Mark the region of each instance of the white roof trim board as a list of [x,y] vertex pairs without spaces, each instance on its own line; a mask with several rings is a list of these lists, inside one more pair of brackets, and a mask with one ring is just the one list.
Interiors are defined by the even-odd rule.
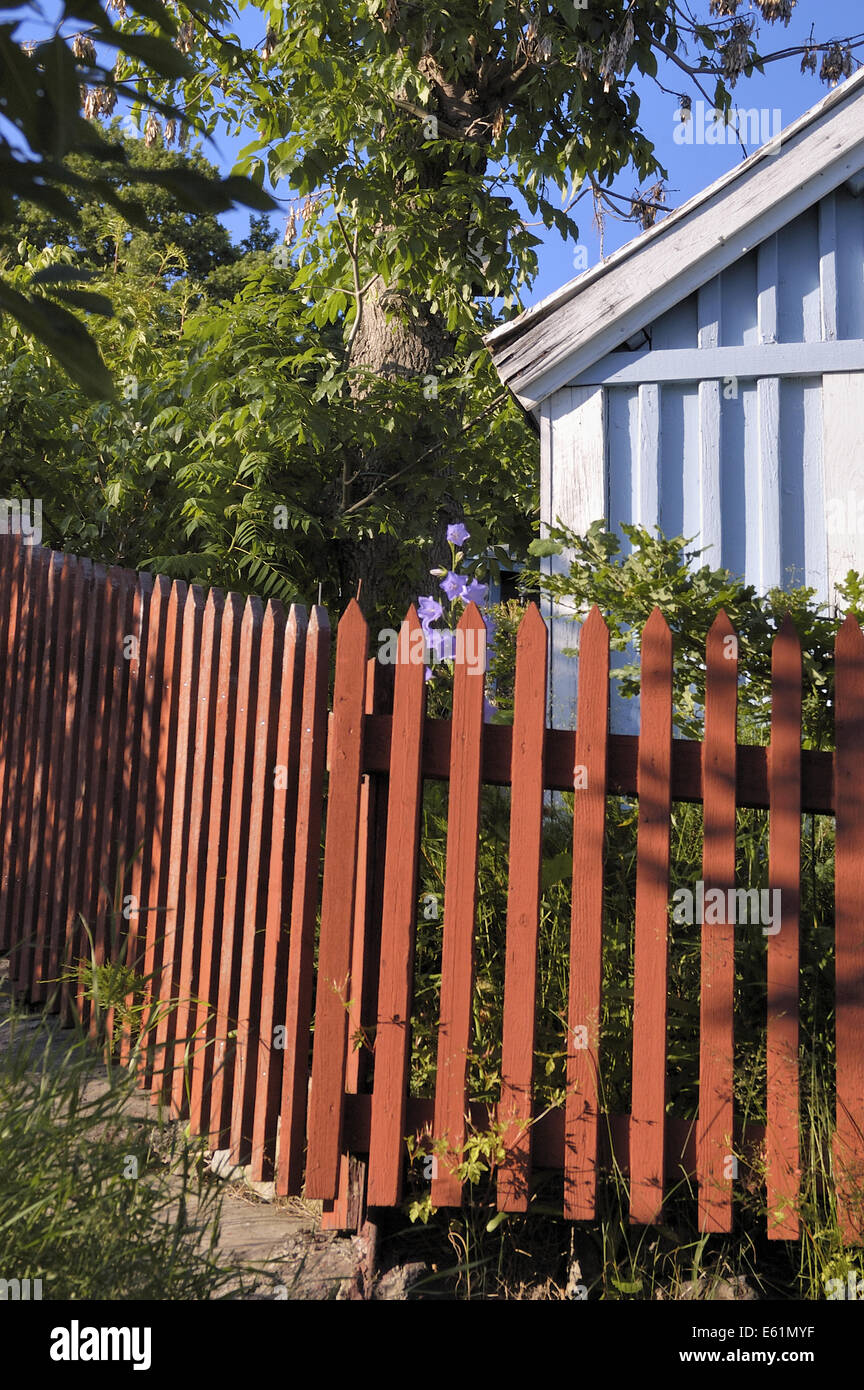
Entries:
[[526,410],[536,411],[543,400],[575,379],[638,332],[864,168],[864,68],[746,160],[608,258],[515,319],[496,328],[486,339],[499,375]]

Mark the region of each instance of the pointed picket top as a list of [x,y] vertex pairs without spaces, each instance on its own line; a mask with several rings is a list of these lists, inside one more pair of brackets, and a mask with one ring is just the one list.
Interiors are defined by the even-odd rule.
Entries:
[[152,596],[154,601],[158,604],[167,604],[168,599],[171,591],[171,581],[165,576],[156,574],[153,578]]
[[708,634],[709,637],[718,636],[724,637],[737,635],[729,617],[722,607],[716,615]]
[[225,597],[223,621],[227,620],[229,624],[238,627],[242,624],[243,617],[245,610],[245,601],[243,596],[231,591]]
[[292,603],[289,608],[288,614],[285,622],[286,636],[296,641],[298,635],[306,632],[309,622],[305,606],[297,603]]
[[[418,665],[425,669],[426,660],[425,645],[425,637],[415,604],[411,603],[400,626],[397,648],[397,667],[401,668],[405,666]],[[422,640],[418,641],[418,633]]]
[[205,620],[212,621],[215,616],[222,612],[224,608],[225,598],[223,591],[217,588],[211,588],[207,591],[207,595],[204,606]]
[[608,625],[597,603],[593,604],[587,617],[582,625],[582,632],[579,637],[586,635],[593,637],[595,633],[602,629],[608,634]]
[[548,634],[545,621],[536,602],[532,601],[527,606],[524,614],[519,624],[517,635],[517,644],[524,640],[544,640]]
[[466,605],[457,625],[457,629],[466,629],[471,628],[479,630],[481,628],[485,630],[486,625],[482,615],[476,603],[472,601]]
[[854,614],[850,612],[846,616],[835,637],[835,656],[843,656],[849,658],[864,656],[864,634],[859,623]]
[[800,648],[800,639],[796,628],[790,614],[787,612],[774,637],[773,646],[782,640],[788,642],[793,640]]
[[324,606],[320,605],[313,605],[309,616],[308,625],[310,632],[315,631],[330,632],[330,625],[328,612]]
[[198,614],[203,615],[206,601],[204,590],[198,584],[189,584],[183,604],[184,628],[187,642],[191,640]]
[[274,597],[266,601],[263,620],[264,626],[267,630],[271,627],[276,631],[284,631],[285,623],[285,612],[281,601]]
[[264,603],[257,595],[251,594],[246,597],[243,613],[243,622],[259,626],[263,623],[264,613]]
[[351,598],[338,624],[338,634],[354,632],[367,629],[367,623],[361,607],[356,598]]
[[655,606],[644,626],[643,631],[643,637],[656,638],[672,634],[668,624],[659,606]]

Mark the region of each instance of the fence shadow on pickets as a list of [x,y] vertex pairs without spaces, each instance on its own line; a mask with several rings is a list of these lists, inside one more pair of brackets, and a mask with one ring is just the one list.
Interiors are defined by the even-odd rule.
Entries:
[[[258,1179],[275,1176],[277,1191],[324,1199],[327,1224],[349,1227],[364,1207],[392,1207],[402,1200],[407,1136],[428,1130],[446,1146],[431,1182],[432,1203],[457,1207],[465,1195],[457,1167],[469,1124],[503,1126],[506,1157],[496,1173],[499,1208],[526,1211],[533,1168],[563,1172],[565,1216],[590,1221],[609,1141],[629,1177],[632,1222],[658,1223],[669,1188],[685,1172],[696,1174],[701,1229],[726,1232],[732,1225],[733,1046],[734,926],[702,926],[699,1109],[695,1125],[667,1116],[667,985],[671,801],[704,804],[704,890],[734,886],[736,806],[770,811],[770,885],[781,890],[780,928],[767,942],[767,1100],[764,1148],[770,1237],[799,1236],[799,937],[801,813],[836,816],[836,1081],[835,1186],[845,1239],[861,1241],[864,1168],[864,636],[850,616],[836,639],[836,754],[801,750],[801,650],[791,621],[775,637],[770,748],[736,744],[737,658],[732,626],[721,612],[708,635],[705,742],[672,739],[672,635],[658,610],[644,628],[640,737],[609,734],[609,637],[596,608],[582,628],[577,730],[546,728],[547,631],[537,608],[529,605],[518,634],[513,728],[483,723],[483,669],[456,662],[451,720],[427,719],[417,613],[408,610],[393,678],[368,655],[367,623],[353,600],[340,621],[331,701],[328,615],[156,578],[7,539],[0,540],[0,939],[19,998],[82,1021],[96,1038],[106,1019],[92,1006],[92,982],[111,1000],[107,1036],[149,1089]],[[549,791],[574,790],[573,877],[565,1107],[535,1117],[532,1099],[544,800]],[[634,952],[632,1114],[606,1117],[600,1103],[605,798],[620,794],[639,796]],[[497,1107],[472,1104],[468,1089],[481,787],[511,787],[501,1096]],[[435,1102],[409,1097],[410,1029],[421,803],[424,778],[450,781]],[[472,604],[460,619],[466,652],[485,640],[483,620]],[[366,1052],[351,1042],[361,1029],[375,1032],[374,1088],[367,1094]],[[152,1027],[139,1048],[134,1028],[149,1009]],[[326,832],[320,892],[319,873],[325,794]]]

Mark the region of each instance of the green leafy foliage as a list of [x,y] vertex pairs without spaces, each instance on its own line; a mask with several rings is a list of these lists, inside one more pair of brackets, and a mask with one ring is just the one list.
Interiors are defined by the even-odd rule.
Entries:
[[[193,67],[173,42],[179,27],[170,10],[156,0],[147,0],[136,8],[147,20],[149,32],[121,32],[96,0],[71,0],[61,6],[51,38],[22,45],[17,36],[24,23],[39,18],[39,5],[26,6],[24,15],[0,26],[0,115],[6,123],[0,131],[0,234],[19,218],[19,199],[42,212],[44,219],[79,224],[81,200],[106,204],[133,226],[147,227],[146,211],[132,190],[143,188],[163,189],[188,210],[223,211],[242,201],[263,210],[274,206],[272,199],[249,181],[236,176],[224,180],[187,168],[183,177],[156,162],[128,166],[124,145],[86,117],[88,87],[98,94],[97,109],[111,110],[119,97],[178,121],[183,113],[155,97],[140,71],[131,84],[124,80],[123,62],[144,63],[151,78],[160,81],[192,77]],[[86,394],[99,398],[113,395],[113,386],[87,323],[65,306],[92,314],[110,315],[110,303],[59,293],[53,283],[32,284],[25,295],[3,280],[0,284],[0,312],[40,340]],[[84,23],[88,31],[69,40],[69,25]],[[120,56],[108,67],[105,48]],[[67,283],[76,278],[71,266]]]

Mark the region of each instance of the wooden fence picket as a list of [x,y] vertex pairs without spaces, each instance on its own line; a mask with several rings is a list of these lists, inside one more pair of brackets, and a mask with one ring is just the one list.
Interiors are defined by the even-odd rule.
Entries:
[[155,1056],[157,1060],[152,1086],[154,1096],[171,1096],[174,1080],[174,1043],[176,1031],[176,1001],[178,997],[186,905],[187,855],[192,807],[196,719],[205,597],[199,586],[188,585],[183,601],[176,721],[177,726],[172,773],[173,789],[170,818],[166,825],[168,860],[165,882],[165,906],[158,997],[169,1005],[161,1010],[155,1029]]
[[89,999],[90,990],[98,990],[98,970],[104,963],[103,944],[99,936],[98,923],[103,901],[103,887],[100,876],[108,820],[107,805],[112,794],[108,783],[109,771],[116,753],[111,747],[112,709],[123,699],[123,682],[126,672],[119,667],[123,657],[118,635],[118,614],[126,599],[121,587],[123,571],[112,566],[99,577],[97,607],[99,630],[98,661],[91,685],[91,716],[87,799],[81,859],[78,948],[79,957],[89,963],[90,969],[78,971],[75,1011],[80,1021],[95,1030],[95,1000]]
[[367,1198],[370,1205],[396,1206],[401,1198],[408,1087],[408,1075],[417,900],[416,895],[422,791],[422,743],[425,707],[425,675],[422,654],[424,637],[416,609],[412,604],[400,629],[395,677],[384,886],[383,891],[378,1009],[375,1043],[375,1074],[372,1107]]
[[[733,1117],[734,1005],[734,924],[731,920],[702,923],[699,1111],[697,1137],[697,1166],[700,1230],[725,1233],[732,1230]],[[706,644],[705,736],[702,749],[704,819],[703,868],[704,894],[718,889],[726,896],[735,883],[736,820],[737,683],[738,679],[737,638],[726,614],[721,610],[711,627]]]
[[249,1064],[256,1068],[256,1084],[252,1131],[251,1176],[255,1182],[273,1177],[285,1039],[284,1004],[286,994],[292,876],[294,871],[300,770],[304,668],[308,622],[305,608],[293,603],[286,621],[277,708],[278,724],[274,766],[267,770],[273,781],[271,819],[267,832],[270,849],[260,986],[260,1014],[257,1046]]
[[44,925],[35,910],[40,876],[44,871],[45,814],[52,753],[50,739],[52,724],[52,703],[59,703],[60,686],[57,676],[57,658],[64,558],[59,552],[46,551],[46,577],[43,645],[40,659],[41,677],[32,735],[33,740],[30,794],[29,823],[24,823],[25,850],[19,887],[20,903],[18,932],[21,945],[17,961],[17,992],[34,1002],[37,963],[44,946]]
[[213,761],[208,811],[206,867],[203,895],[203,928],[197,976],[194,986],[195,1002],[189,1034],[194,1040],[192,1056],[189,1111],[191,1132],[204,1135],[210,1133],[212,1092],[217,1040],[217,1016],[232,793],[241,641],[245,606],[239,595],[228,593],[225,598],[219,630],[218,673],[213,735]]
[[[8,838],[11,834],[11,809],[9,801],[15,708],[19,700],[21,627],[24,598],[24,564],[25,548],[17,537],[6,536],[2,544],[2,580],[3,625],[2,648],[3,677],[0,683],[0,848],[5,856]],[[9,933],[3,884],[4,872],[0,864],[0,950],[8,949]]]
[[[146,733],[143,725],[145,704],[146,658],[149,636],[149,611],[153,577],[146,573],[136,575],[131,595],[131,617],[124,640],[124,658],[127,663],[127,687],[120,752],[120,769],[118,773],[115,870],[109,873],[109,881],[115,882],[121,910],[114,922],[113,960],[119,964],[129,964],[129,939],[130,923],[137,915],[132,887],[135,858],[140,853],[135,841],[139,795],[146,798],[146,788],[141,778],[142,761],[141,752]],[[108,1011],[106,1034],[113,1049],[115,1036],[115,1012],[113,1008]]]
[[667,1002],[672,726],[672,637],[663,614],[655,607],[644,629],[642,644],[641,726],[638,757],[638,794],[639,800],[634,961],[633,1057],[630,1135],[630,1221],[637,1224],[656,1224],[662,1216],[665,1170]]
[[581,629],[579,680],[574,767],[573,860],[567,1037],[567,1095],[565,1103],[564,1215],[570,1219],[591,1219],[595,1215],[598,1156],[598,1132],[601,1100],[599,1086],[602,971],[604,852],[608,766],[609,709],[609,631],[596,604]]
[[[140,658],[142,662],[140,701],[142,720],[138,759],[138,792],[133,834],[133,855],[129,888],[129,916],[126,929],[125,964],[142,981],[140,1002],[131,993],[126,1000],[127,1012],[136,1003],[141,1005],[143,1030],[148,1031],[153,1015],[152,990],[146,976],[148,922],[156,907],[149,900],[159,796],[158,760],[159,752],[159,717],[166,652],[168,606],[171,594],[170,580],[157,575],[150,590],[147,614],[147,639]],[[128,1025],[124,1025],[120,1046],[120,1059],[124,1065],[128,1062],[131,1048],[136,1042]]]
[[176,579],[170,586],[165,611],[164,657],[154,716],[154,737],[158,733],[155,762],[155,796],[153,804],[153,826],[148,878],[144,887],[146,909],[143,938],[143,972],[145,979],[144,1002],[149,1025],[147,1039],[141,1053],[141,1084],[149,1088],[164,1069],[164,1055],[156,1049],[156,1034],[167,1003],[161,996],[163,954],[170,915],[172,923],[176,905],[168,901],[172,817],[176,785],[176,756],[179,703],[182,679],[183,622],[187,593],[187,583]]
[[106,655],[110,689],[110,712],[105,763],[105,787],[101,833],[101,856],[99,860],[94,938],[96,960],[101,963],[115,958],[115,938],[120,930],[117,897],[117,875],[121,852],[122,828],[120,823],[124,774],[124,734],[127,716],[127,703],[130,697],[130,653],[128,646],[134,619],[137,576],[131,570],[116,568],[109,571],[109,580],[114,590],[113,626]]
[[229,1138],[231,1101],[233,1092],[234,1058],[233,1035],[236,1029],[240,984],[242,929],[247,857],[247,828],[249,820],[257,706],[258,673],[264,609],[260,600],[251,596],[246,601],[241,626],[235,712],[229,818],[226,846],[226,860],[216,1003],[216,1027],[210,1102],[210,1143],[212,1148],[221,1149]]
[[864,934],[861,929],[861,907],[864,902],[864,635],[854,616],[849,614],[838,633],[835,645],[835,738],[834,771],[836,829],[835,854],[836,1102],[834,1153],[839,1222],[844,1239],[851,1244],[864,1244],[864,1212],[860,1196],[864,1185],[864,959]]
[[[186,869],[183,888],[183,930],[180,948],[173,1045],[169,1065],[172,1082],[171,1100],[176,1114],[184,1113],[191,1096],[191,1071],[196,1050],[202,1044],[194,1032],[197,1021],[197,1005],[195,1001],[205,921],[203,909],[214,765],[215,716],[218,697],[219,650],[224,597],[220,590],[210,589],[207,595],[201,620],[200,667],[190,739],[194,740],[193,746]],[[214,826],[214,833],[218,847],[218,826]]]
[[72,625],[69,637],[68,672],[65,717],[63,723],[63,759],[52,850],[54,869],[53,891],[47,900],[43,899],[49,945],[46,969],[47,1007],[50,1012],[60,1011],[66,987],[62,983],[64,968],[72,957],[69,944],[71,925],[69,909],[72,893],[72,878],[74,827],[80,819],[80,803],[78,799],[80,768],[86,745],[82,731],[86,718],[85,669],[88,659],[85,649],[93,568],[89,560],[83,557],[75,564]]
[[441,1148],[431,1182],[431,1201],[436,1206],[461,1206],[463,1185],[456,1170],[464,1157],[467,1065],[471,1042],[474,971],[474,937],[478,887],[477,879],[486,651],[486,627],[478,609],[470,602],[459,619],[453,691],[450,774],[440,1008],[434,1115],[434,1140]]
[[797,1207],[800,1182],[798,1048],[801,797],[801,741],[802,667],[800,643],[792,619],[786,616],[774,641],[772,655],[772,704],[769,755],[769,891],[780,895],[780,921],[762,929],[767,936],[767,1013],[766,1186],[769,1239],[797,1239],[800,1227]]
[[261,635],[253,754],[248,818],[246,822],[247,859],[246,886],[240,942],[241,954],[229,1143],[233,1163],[245,1165],[251,1158],[261,1001],[260,984],[264,952],[264,934],[259,924],[266,919],[271,839],[264,829],[271,826],[278,727],[285,621],[283,607],[271,599],[264,612]]
[[306,1170],[306,1190],[308,1197],[332,1200],[339,1194],[340,1150],[348,1035],[348,1005],[351,995],[350,974],[362,760],[368,627],[356,600],[351,600],[339,625],[329,758],[329,783],[312,1069],[308,1109],[308,1148]]
[[526,1211],[529,1203],[532,1156],[533,1073],[534,1069],[537,967],[540,914],[548,646],[547,628],[536,604],[531,603],[521,621],[517,637],[512,747],[508,890],[500,1104],[498,1110],[506,1156],[498,1171],[497,1204],[500,1211]]
[[318,605],[311,611],[305,649],[296,824],[286,985],[284,997],[284,1039],[280,1119],[280,1139],[275,1188],[279,1194],[298,1194],[302,1191],[303,1157],[306,1129],[308,1063],[314,982],[313,963],[327,734],[327,704],[330,644],[330,630],[326,610]]
[[91,885],[87,878],[87,861],[91,811],[96,806],[95,773],[101,739],[96,712],[98,697],[97,681],[104,621],[107,572],[102,564],[93,564],[87,591],[87,615],[78,688],[79,716],[76,737],[75,783],[72,792],[73,831],[71,836],[69,884],[65,915],[63,968],[64,976],[60,997],[60,1015],[62,1026],[70,1026],[79,1012],[79,997],[83,998],[84,965],[90,954],[84,926],[88,907]]
[[[367,1081],[377,1019],[385,845],[387,820],[387,791],[380,776],[369,774],[362,776],[359,807],[350,972],[351,987],[347,1015],[349,1045],[346,1056],[344,1091],[346,1098],[363,1090]],[[348,1145],[341,1143],[337,1198],[322,1203],[321,1229],[360,1229],[369,1164],[352,1154]],[[392,698],[390,665],[371,657],[366,662],[365,715],[382,714]]]
[[56,959],[52,954],[52,907],[61,872],[57,851],[62,816],[61,801],[65,763],[70,753],[70,740],[67,736],[67,722],[70,703],[75,699],[71,687],[71,658],[75,620],[76,579],[80,564],[74,556],[63,555],[58,579],[57,626],[51,715],[45,809],[41,844],[36,852],[41,862],[38,884],[33,882],[33,900],[26,910],[38,921],[39,931],[31,992],[31,1000],[46,1005],[55,991]]
[[11,804],[12,834],[8,860],[4,863],[10,942],[9,978],[19,990],[19,969],[27,958],[30,942],[25,940],[22,920],[23,902],[30,848],[30,824],[37,759],[36,735],[41,693],[44,685],[43,659],[48,615],[48,580],[51,567],[51,552],[34,545],[30,550],[27,569],[28,599],[24,632],[25,638],[24,663],[20,678],[25,689],[18,732],[13,797]]

